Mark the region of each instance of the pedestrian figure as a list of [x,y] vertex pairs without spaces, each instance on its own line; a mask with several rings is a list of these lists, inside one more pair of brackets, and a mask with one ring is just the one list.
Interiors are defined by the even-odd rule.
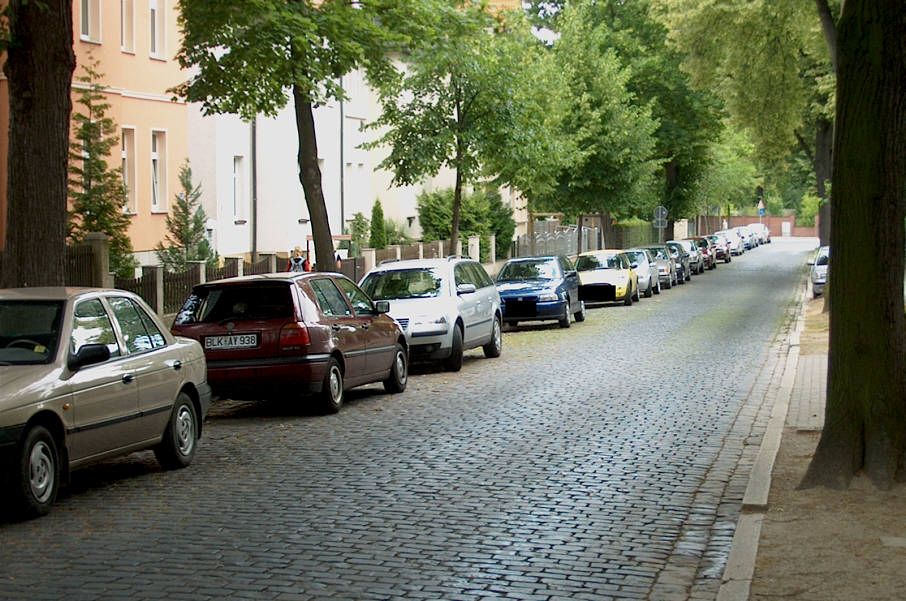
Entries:
[[293,250],[291,256],[288,261],[286,270],[293,272],[305,272],[310,271],[310,267],[307,258],[303,256],[303,252],[299,246],[296,246]]

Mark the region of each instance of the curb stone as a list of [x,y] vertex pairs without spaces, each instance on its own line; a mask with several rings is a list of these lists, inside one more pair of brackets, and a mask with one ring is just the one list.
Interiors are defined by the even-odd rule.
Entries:
[[788,339],[789,346],[780,387],[775,398],[770,418],[752,469],[742,504],[741,513],[734,535],[728,560],[716,601],[748,601],[754,572],[761,530],[768,504],[773,467],[780,445],[793,390],[798,363],[800,335],[803,330],[807,288],[800,285],[795,304],[795,324],[791,329]]

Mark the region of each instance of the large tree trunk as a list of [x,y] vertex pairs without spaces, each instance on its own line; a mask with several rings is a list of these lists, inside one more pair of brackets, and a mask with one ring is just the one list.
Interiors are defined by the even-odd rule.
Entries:
[[72,34],[72,0],[46,0],[42,3],[22,0],[12,0],[9,5],[10,44],[4,71],[8,79],[10,111],[6,225],[5,242],[0,269],[0,287],[59,285],[64,283],[64,263],[67,211],[67,179],[71,104],[70,89],[75,63]]
[[[819,120],[817,124],[815,152],[814,157],[814,168],[816,179],[817,194],[820,199],[828,199],[826,183],[832,181],[834,123],[827,120]],[[822,245],[830,245],[831,211],[830,203],[825,203],[819,209],[819,229],[818,234]]]
[[299,144],[298,154],[299,176],[305,195],[314,240],[316,259],[315,271],[336,271],[336,266],[333,243],[321,181],[321,173],[318,165],[316,135],[311,100],[307,94],[297,86],[293,88],[293,96]]
[[837,109],[833,167],[831,253],[829,269],[833,282],[828,290],[831,306],[826,424],[816,452],[802,485],[847,486],[854,474],[861,469],[881,488],[889,487],[902,468],[906,443],[906,342],[904,332],[903,278],[904,266],[904,218],[906,214],[906,110],[906,15],[900,0],[846,0],[839,24]]

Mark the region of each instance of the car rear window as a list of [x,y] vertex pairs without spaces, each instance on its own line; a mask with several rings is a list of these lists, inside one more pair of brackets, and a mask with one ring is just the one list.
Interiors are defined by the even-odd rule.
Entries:
[[294,307],[292,298],[291,286],[284,281],[267,284],[241,285],[230,285],[218,287],[199,287],[194,290],[176,317],[175,324],[204,323],[214,323],[229,320],[241,321],[246,320],[289,319],[294,318]]
[[522,260],[510,262],[506,264],[498,275],[497,280],[499,282],[535,280],[542,280],[549,281],[554,279],[556,274],[554,261],[549,259],[541,259],[537,260]]
[[47,363],[52,360],[57,348],[62,314],[63,303],[59,301],[39,301],[35,300],[19,301],[0,301],[0,364],[24,364]]

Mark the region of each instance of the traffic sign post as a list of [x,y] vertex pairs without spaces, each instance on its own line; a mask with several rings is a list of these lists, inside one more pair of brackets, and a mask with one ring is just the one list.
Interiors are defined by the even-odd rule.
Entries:
[[663,231],[667,226],[667,220],[668,210],[663,206],[657,206],[654,212],[654,227],[659,230],[659,243],[663,243]]

